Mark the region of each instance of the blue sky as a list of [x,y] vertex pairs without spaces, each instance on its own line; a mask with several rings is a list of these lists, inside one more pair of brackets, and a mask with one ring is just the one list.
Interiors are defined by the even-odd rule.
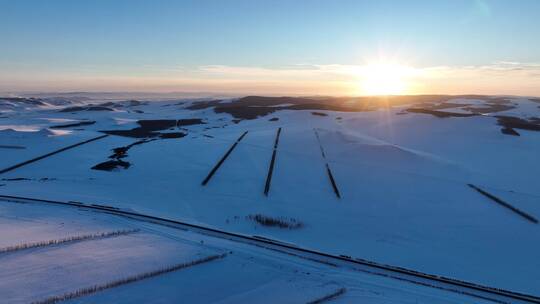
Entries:
[[[0,80],[10,85],[0,86],[1,90],[36,89],[66,90],[80,88],[99,89],[100,79],[116,80],[120,89],[185,90],[197,79],[204,80],[193,87],[198,90],[204,89],[215,90],[222,88],[225,80],[243,81],[236,75],[216,72],[208,73],[206,67],[239,68],[249,75],[249,68],[267,71],[270,77],[260,83],[276,81],[271,71],[306,69],[310,66],[323,67],[362,66],[374,61],[386,61],[420,69],[439,67],[462,69],[466,67],[484,67],[506,62],[535,67],[540,61],[540,1],[532,0],[374,1],[168,1],[130,1],[102,0],[82,1],[52,0],[48,1],[0,0]],[[307,82],[333,80],[329,74],[321,78],[307,77]],[[171,82],[159,87],[161,78],[177,79],[178,87]],[[222,83],[213,89],[211,79],[219,79]],[[151,85],[146,87],[141,83],[150,79]]]

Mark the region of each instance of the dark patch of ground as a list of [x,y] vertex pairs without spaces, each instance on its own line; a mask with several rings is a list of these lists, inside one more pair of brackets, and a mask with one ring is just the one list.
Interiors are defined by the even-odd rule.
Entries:
[[501,132],[504,134],[511,135],[519,136],[520,134],[513,129],[519,129],[533,131],[540,131],[540,119],[534,117],[527,120],[521,118],[509,116],[496,116],[498,125],[502,126]]
[[126,146],[122,147],[114,148],[113,150],[114,154],[110,156],[109,157],[109,158],[120,159],[127,157],[127,153],[129,149],[130,149],[134,146],[143,144],[153,140],[140,140]]
[[[156,131],[159,131],[173,129],[180,123],[180,120],[139,120],[138,122],[140,126],[131,130],[121,130],[101,131],[108,134],[139,138],[145,138],[123,147],[118,147],[113,149],[113,154],[108,157],[110,160],[98,164],[91,168],[95,170],[111,171],[121,168],[128,169],[132,164],[124,160],[127,156],[127,152],[134,146],[139,145],[158,139],[156,137],[163,139],[169,139],[186,137],[187,133],[181,132],[177,132],[161,133]],[[182,123],[193,124],[197,122],[203,123],[200,119],[190,119]]]
[[[127,101],[115,102],[107,102],[99,104],[97,104],[97,106],[106,107],[120,108],[129,107],[133,107],[147,104],[147,102],[143,102],[136,100],[125,100]],[[88,106],[96,106],[92,104],[91,104]]]
[[158,136],[163,139],[181,138],[186,136],[188,134],[181,132],[174,132],[172,133],[162,133]]
[[127,169],[132,165],[128,162],[120,160],[108,160],[110,161],[103,162],[94,166],[90,169],[97,170],[108,171],[112,171],[119,168]]
[[301,222],[293,218],[277,217],[271,217],[260,214],[253,215],[249,215],[245,218],[254,221],[261,225],[269,227],[276,227],[286,229],[296,229],[301,228],[305,225]]
[[186,108],[186,109],[193,110],[198,110],[205,109],[219,105],[222,100],[212,100],[208,101],[202,101],[196,102]]
[[177,120],[169,120],[163,119],[161,120],[139,120],[138,123],[142,129],[149,131],[157,131],[164,130],[175,127],[177,124]]
[[[176,120],[165,119],[161,120],[139,120],[138,123],[141,126],[128,130],[105,130],[100,132],[108,134],[136,138],[150,138],[154,137],[171,138],[178,138],[183,137],[187,134],[183,133],[176,133],[176,135],[162,135],[165,134],[174,134],[172,133],[161,133],[158,131],[169,130],[174,130],[175,128],[179,128],[183,126],[196,125],[205,123],[200,119],[182,119]],[[170,137],[175,136],[177,137]]]
[[481,107],[475,107],[471,106],[469,107],[465,107],[462,109],[469,111],[473,113],[484,114],[498,112],[509,110],[515,108],[515,106],[508,104],[486,103],[485,106]]
[[429,102],[420,104],[414,108],[418,108],[430,110],[441,110],[453,108],[460,108],[475,114],[484,114],[497,112],[504,111],[515,108],[515,107],[509,99],[501,97],[494,97],[479,96],[475,97],[470,97],[473,99],[486,101],[482,106],[475,106],[471,104],[464,104],[449,102],[436,103],[434,104]]
[[114,110],[108,107],[100,106],[71,106],[73,107],[68,107],[61,110],[58,112],[72,112],[91,111],[114,111]]
[[312,115],[317,116],[321,116],[325,117],[323,116],[328,116],[328,114],[320,112],[311,112]]
[[10,97],[0,97],[0,100],[3,100],[11,102],[22,103],[31,105],[35,105],[42,106],[46,105],[42,100],[35,98],[28,98]]
[[205,124],[202,119],[181,119],[177,120],[177,125],[178,127],[185,126],[203,124]]
[[368,97],[312,97],[308,98],[302,97],[275,97],[249,96],[241,98],[232,102],[223,103],[219,100],[197,102],[186,108],[192,110],[199,110],[213,107],[216,113],[227,113],[231,115],[236,119],[253,119],[264,116],[282,110],[325,110],[347,112],[354,112],[369,111],[381,108],[389,108],[390,106],[412,104],[422,104],[441,103],[456,98],[470,98],[486,100],[493,102],[498,101],[490,96],[474,95],[462,95],[458,96],[440,95],[421,95],[417,96],[392,96],[384,97],[380,96]]
[[128,100],[124,103],[127,103],[127,106],[132,107],[137,106],[149,104],[146,102],[145,102],[137,100]]
[[87,107],[86,111],[115,111],[112,109],[107,107],[97,106],[89,106],[91,107]]
[[270,119],[268,120],[270,121],[277,121],[280,119],[278,117],[274,117]]
[[132,164],[122,159],[126,158],[128,156],[127,154],[128,150],[134,146],[139,145],[155,140],[156,139],[146,139],[144,140],[140,140],[126,146],[122,147],[118,147],[113,149],[113,154],[109,156],[109,160],[98,164],[91,168],[94,170],[111,171],[122,168],[127,170]]
[[248,119],[246,120],[255,119],[273,113],[281,109],[277,107],[253,107],[240,105],[238,106],[230,106],[228,103],[227,106],[219,106],[214,108],[215,113],[226,113],[231,115],[237,119]]
[[86,109],[86,107],[77,106],[73,106],[71,107],[67,107],[59,111],[60,112],[74,112],[85,111]]
[[112,102],[104,102],[106,103],[102,103],[97,106],[106,107],[113,107],[117,105],[116,103]]
[[409,108],[411,109],[407,109],[407,112],[413,113],[428,114],[441,118],[454,117],[469,117],[476,116],[479,114],[469,113],[454,113],[435,110],[426,109],[422,108]]
[[[428,106],[420,108],[411,108],[407,109],[407,112],[415,113],[430,114],[439,118],[452,117],[469,117],[484,114],[504,111],[515,108],[515,105],[511,103],[511,101],[506,98],[499,97],[489,98],[485,99],[486,103],[482,107],[467,106],[461,108],[472,113],[454,113],[434,110],[441,105],[432,106]],[[540,118],[534,117],[527,119],[516,117],[499,115],[501,116],[496,116],[498,125],[502,126],[501,131],[503,134],[515,136],[521,136],[515,129],[518,129],[534,131],[540,131]]]
[[529,118],[529,121],[534,123],[536,124],[540,124],[540,118],[536,117],[533,117]]
[[57,129],[68,128],[77,127],[81,126],[92,125],[96,123],[96,121],[80,121],[82,122],[68,124],[62,125],[51,126],[50,128]]
[[518,132],[511,128],[508,128],[504,127],[506,128],[501,128],[501,131],[503,134],[516,136],[520,136],[520,134]]
[[439,110],[453,108],[459,108],[465,106],[470,106],[467,104],[461,104],[449,102],[443,102],[443,103],[432,105],[429,104],[429,103],[424,106],[427,107],[430,109],[435,110]]

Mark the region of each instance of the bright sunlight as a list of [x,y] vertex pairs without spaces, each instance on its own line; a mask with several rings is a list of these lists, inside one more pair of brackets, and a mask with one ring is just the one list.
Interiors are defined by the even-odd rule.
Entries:
[[360,71],[360,91],[366,95],[395,95],[406,94],[409,89],[409,84],[406,79],[412,75],[414,70],[408,67],[394,64],[376,63],[378,64],[370,64],[364,67]]

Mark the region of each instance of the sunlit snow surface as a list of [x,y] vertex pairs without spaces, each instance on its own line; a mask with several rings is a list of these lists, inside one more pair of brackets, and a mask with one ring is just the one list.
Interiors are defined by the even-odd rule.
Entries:
[[[128,130],[138,127],[137,120],[172,119],[201,119],[206,123],[176,127],[159,133],[184,132],[187,136],[149,141],[131,147],[123,159],[131,166],[110,171],[91,170],[94,166],[109,160],[114,148],[124,147],[142,139],[114,135],[74,148],[0,175],[0,194],[105,204],[247,234],[260,235],[319,250],[356,257],[540,296],[540,225],[530,222],[472,190],[467,184],[475,184],[540,220],[540,131],[513,128],[520,136],[504,134],[495,116],[509,116],[523,119],[534,124],[540,116],[539,99],[507,98],[441,97],[441,101],[399,103],[389,107],[370,107],[363,111],[336,111],[320,109],[288,109],[290,102],[281,102],[269,106],[276,110],[252,119],[231,116],[228,112],[215,113],[213,107],[187,108],[197,103],[187,100],[151,101],[144,103],[117,101],[106,110],[62,112],[65,107],[97,105],[108,101],[76,102],[60,105],[20,106],[14,101],[0,109],[0,169],[103,134],[104,130]],[[13,234],[0,238],[2,244],[18,240],[19,236],[31,239],[47,238],[48,229],[36,229],[10,218],[0,224]],[[253,214],[296,219],[304,224],[302,228],[292,230],[261,226],[246,217]],[[263,193],[277,128],[282,128],[269,195]],[[240,135],[249,131],[205,187],[200,184],[204,178]],[[318,135],[342,198],[334,194],[314,130]],[[284,282],[277,280],[270,283],[252,281],[248,291],[261,286],[261,294],[280,287]],[[232,258],[208,266],[208,273],[229,271]],[[471,117],[440,117],[427,113],[417,113],[414,109],[461,114],[479,114]],[[94,299],[114,303],[115,293],[108,291]],[[82,121],[96,121],[92,124],[58,129],[54,127]],[[196,287],[178,272],[170,275],[171,279]],[[317,283],[304,282],[298,287],[313,290]],[[149,283],[160,287],[167,277],[161,277]],[[243,302],[244,298],[231,297],[228,302]],[[119,294],[129,294],[129,290],[118,289]],[[143,247],[146,239],[137,237]],[[214,277],[208,284],[218,284]],[[82,247],[76,250],[95,250]],[[207,302],[218,301],[208,297]]]

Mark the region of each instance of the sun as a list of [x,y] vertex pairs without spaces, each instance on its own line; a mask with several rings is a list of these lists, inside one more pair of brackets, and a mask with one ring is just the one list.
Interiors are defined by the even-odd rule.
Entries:
[[405,66],[393,64],[378,63],[376,64],[370,64],[361,68],[359,77],[360,91],[365,95],[398,95],[407,93],[408,89],[407,77],[409,76],[411,69]]

